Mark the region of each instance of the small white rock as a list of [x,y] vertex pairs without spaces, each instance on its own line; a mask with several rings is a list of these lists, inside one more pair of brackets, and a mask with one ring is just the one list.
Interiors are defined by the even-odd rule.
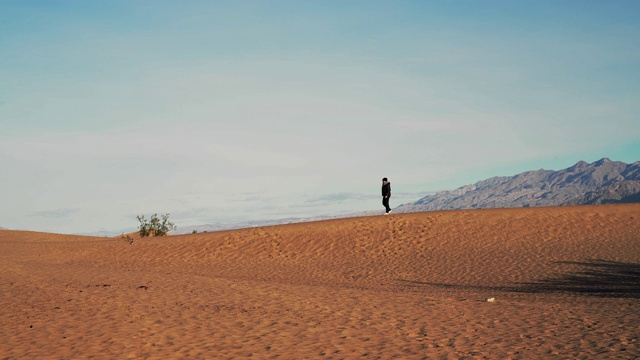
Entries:
[[494,302],[497,300],[493,297],[489,298],[485,298],[487,299],[484,301],[489,302]]

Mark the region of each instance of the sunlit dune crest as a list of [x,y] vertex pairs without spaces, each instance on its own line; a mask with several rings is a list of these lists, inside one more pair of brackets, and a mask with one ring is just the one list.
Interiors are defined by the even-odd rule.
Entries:
[[103,238],[4,230],[0,231],[0,331],[0,354],[9,359],[42,358],[277,358],[453,358],[638,358],[640,354],[640,204],[428,212],[352,218],[218,232],[151,238],[129,237]]

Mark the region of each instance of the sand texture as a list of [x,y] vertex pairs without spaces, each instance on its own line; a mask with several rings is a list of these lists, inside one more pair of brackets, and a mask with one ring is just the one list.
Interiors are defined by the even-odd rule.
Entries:
[[0,230],[0,359],[165,359],[169,358],[236,359],[293,359],[316,358],[347,359],[628,359],[640,358],[640,204],[431,212],[354,218],[199,234],[137,239],[132,244],[121,238],[102,238]]

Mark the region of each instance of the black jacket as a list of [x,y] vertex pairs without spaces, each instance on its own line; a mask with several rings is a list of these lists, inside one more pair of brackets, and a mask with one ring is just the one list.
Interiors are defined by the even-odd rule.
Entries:
[[382,185],[382,194],[383,198],[385,196],[391,197],[391,189],[390,182],[388,182],[384,185]]

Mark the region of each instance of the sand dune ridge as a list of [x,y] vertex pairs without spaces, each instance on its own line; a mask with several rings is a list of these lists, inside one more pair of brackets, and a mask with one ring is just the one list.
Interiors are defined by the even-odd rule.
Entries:
[[[623,205],[432,212],[332,220],[210,233],[139,239],[132,244],[120,238],[99,238],[0,230],[0,261],[2,297],[0,352],[7,358],[204,358],[353,358],[360,357],[383,358],[637,358],[640,320],[640,204]],[[493,304],[485,301],[489,297],[497,298]]]

